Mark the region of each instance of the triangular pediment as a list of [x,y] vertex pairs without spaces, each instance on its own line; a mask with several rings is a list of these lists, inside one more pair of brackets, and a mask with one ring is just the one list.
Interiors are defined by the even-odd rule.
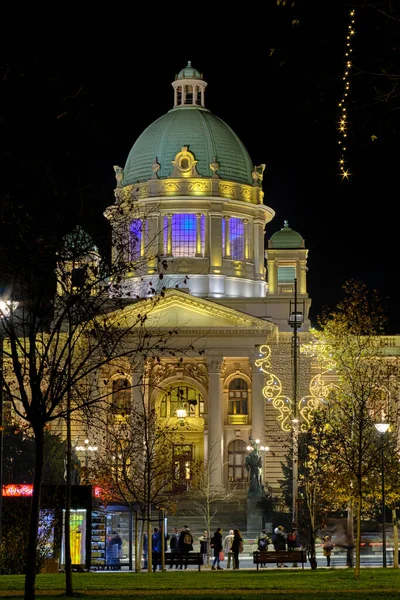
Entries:
[[146,323],[147,327],[190,329],[242,329],[271,331],[274,325],[269,322],[228,307],[215,303],[208,299],[200,298],[178,290],[167,290],[162,298],[144,300],[127,306],[114,314],[115,319],[121,322],[125,319],[130,325],[133,319],[137,320],[137,315],[146,313]]

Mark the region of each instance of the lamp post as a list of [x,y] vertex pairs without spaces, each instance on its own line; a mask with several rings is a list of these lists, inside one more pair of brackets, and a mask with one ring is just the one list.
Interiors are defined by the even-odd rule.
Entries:
[[2,542],[2,516],[3,500],[2,502],[3,494],[3,447],[4,443],[3,408],[3,349],[4,340],[3,321],[10,317],[10,312],[18,308],[19,302],[7,300],[8,301],[0,300],[0,374],[0,547]]
[[89,454],[98,450],[98,447],[89,445],[89,440],[85,438],[84,445],[85,446],[76,446],[76,451],[81,451],[85,453],[85,483],[87,486],[89,482],[88,475],[88,470]]
[[292,506],[292,523],[297,524],[298,520],[298,444],[299,422],[297,411],[298,381],[298,330],[303,325],[304,319],[304,301],[301,301],[302,311],[298,311],[297,288],[297,277],[294,280],[294,301],[290,300],[288,324],[293,328],[292,351],[293,387],[292,414]]
[[382,559],[382,563],[384,569],[387,565],[386,556],[386,523],[385,500],[385,491],[384,468],[384,437],[389,428],[389,424],[383,422],[375,424],[376,429],[380,433],[381,441],[381,467],[382,473],[381,480],[382,502],[382,552],[383,554]]

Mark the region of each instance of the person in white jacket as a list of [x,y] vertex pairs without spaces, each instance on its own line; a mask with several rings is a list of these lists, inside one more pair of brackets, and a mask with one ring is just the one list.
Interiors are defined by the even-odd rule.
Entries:
[[224,539],[223,546],[224,553],[227,558],[227,567],[225,568],[229,569],[231,565],[231,561],[233,561],[233,553],[231,548],[232,546],[232,542],[234,537],[234,533],[233,530],[229,530],[228,536],[227,534]]

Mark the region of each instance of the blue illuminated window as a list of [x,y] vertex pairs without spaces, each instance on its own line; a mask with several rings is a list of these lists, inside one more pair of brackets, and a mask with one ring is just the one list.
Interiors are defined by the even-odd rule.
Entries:
[[[242,219],[231,217],[229,220],[230,253],[230,257],[235,260],[244,260],[244,224]],[[223,256],[226,256],[225,243],[225,238],[226,224],[225,219],[222,219],[222,248]]]
[[[176,257],[192,257],[196,256],[196,251],[197,245],[196,241],[197,235],[197,216],[194,214],[178,214],[172,216],[172,254]],[[200,219],[201,253],[204,254],[204,233],[205,225],[204,214]],[[167,254],[168,248],[168,235],[167,218],[164,219],[164,253]]]
[[136,219],[131,222],[129,232],[130,259],[131,260],[137,259],[141,253],[141,244],[143,232],[143,221],[140,219]]
[[231,255],[232,259],[237,260],[243,260],[244,256],[244,225],[243,220],[231,217],[230,222],[230,245]]

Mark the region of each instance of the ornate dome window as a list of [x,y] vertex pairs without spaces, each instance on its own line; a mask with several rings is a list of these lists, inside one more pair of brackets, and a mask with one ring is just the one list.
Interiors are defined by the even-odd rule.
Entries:
[[129,248],[130,260],[134,260],[141,256],[142,243],[142,238],[144,243],[145,233],[143,230],[146,224],[146,222],[140,219],[136,219],[131,222],[129,230]]
[[199,256],[199,246],[200,248],[200,255],[204,255],[205,233],[205,220],[204,215],[188,214],[177,214],[164,218],[164,230],[167,234],[164,237],[164,254],[176,257],[192,257]]
[[245,234],[244,221],[241,219],[230,217],[222,220],[222,250],[224,258],[230,258],[234,260],[244,260],[245,240]]

